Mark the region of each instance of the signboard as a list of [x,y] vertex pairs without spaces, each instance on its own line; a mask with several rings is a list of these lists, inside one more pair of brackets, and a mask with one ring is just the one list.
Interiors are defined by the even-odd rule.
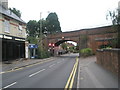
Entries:
[[29,44],[29,48],[38,48],[38,45],[34,44]]

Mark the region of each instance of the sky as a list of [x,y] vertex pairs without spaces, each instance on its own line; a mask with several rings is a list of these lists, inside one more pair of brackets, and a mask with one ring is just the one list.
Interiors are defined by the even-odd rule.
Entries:
[[118,1],[120,1],[120,0],[8,0],[8,3],[9,7],[13,8],[14,6],[17,9],[21,11],[22,15],[22,17],[21,17],[26,23],[30,20],[37,20],[37,22],[40,18],[40,12],[42,12],[42,18],[46,18],[49,13],[52,12],[56,12],[58,16],[61,28],[62,31],[64,32],[69,31],[73,31],[87,28],[91,28],[104,26],[111,25],[111,20],[106,20],[106,16],[108,13],[108,11],[115,10],[118,6]]

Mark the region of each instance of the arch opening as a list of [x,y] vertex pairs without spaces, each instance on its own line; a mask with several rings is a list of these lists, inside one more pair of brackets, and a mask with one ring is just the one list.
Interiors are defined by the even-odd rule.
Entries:
[[55,45],[56,49],[55,47],[55,52],[59,55],[69,53],[78,53],[78,49],[79,51],[78,46],[77,42],[76,42],[72,40],[61,40],[55,43]]
[[66,42],[70,43],[74,43],[75,45],[76,46],[77,46],[77,42],[72,40],[61,40],[57,42],[56,41],[55,46],[59,46],[61,44]]

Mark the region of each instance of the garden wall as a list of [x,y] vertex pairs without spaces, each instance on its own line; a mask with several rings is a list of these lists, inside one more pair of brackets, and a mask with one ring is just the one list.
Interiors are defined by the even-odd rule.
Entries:
[[120,58],[120,49],[98,49],[96,55],[97,59],[97,63],[101,65],[105,68],[109,70],[114,73],[118,74],[118,65],[119,67],[118,63],[120,62],[118,62]]

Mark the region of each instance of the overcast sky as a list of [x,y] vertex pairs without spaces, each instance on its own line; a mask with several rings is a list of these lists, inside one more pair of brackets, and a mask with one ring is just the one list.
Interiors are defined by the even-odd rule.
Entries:
[[22,12],[22,19],[26,22],[28,22],[30,20],[37,20],[37,22],[40,18],[40,12],[42,12],[42,18],[46,18],[48,14],[48,12],[56,12],[58,16],[60,22],[61,28],[63,32],[68,31],[80,30],[80,29],[96,27],[104,26],[112,24],[111,23],[110,19],[109,21],[106,20],[106,16],[109,10],[113,10],[117,8],[118,6],[118,1],[120,1],[120,0],[8,0],[9,7],[14,7]]

